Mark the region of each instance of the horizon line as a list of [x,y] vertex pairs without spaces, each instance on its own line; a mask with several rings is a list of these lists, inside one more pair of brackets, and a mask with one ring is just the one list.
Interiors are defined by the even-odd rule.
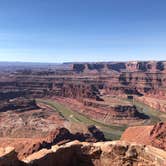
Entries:
[[99,61],[101,60],[97,61],[69,61],[55,62],[51,62],[47,61],[49,62],[37,61],[1,61],[0,59],[0,63],[34,63],[49,64],[59,64],[74,63],[102,63],[117,62],[166,62],[166,58],[165,60],[131,60],[117,61],[113,60],[111,61],[107,60],[109,61]]

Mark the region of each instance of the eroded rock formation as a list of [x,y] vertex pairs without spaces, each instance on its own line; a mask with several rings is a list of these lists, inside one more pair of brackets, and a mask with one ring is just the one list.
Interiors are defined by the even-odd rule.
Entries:
[[[151,166],[162,166],[166,164],[166,152],[150,146],[145,146],[137,144],[131,144],[124,142],[118,141],[110,142],[88,143],[83,143],[76,141],[60,146],[55,145],[50,149],[43,149],[29,156],[21,162],[26,165],[37,166],[55,166],[53,165],[60,166],[76,166],[80,165],[85,166],[122,166],[126,165],[131,166],[138,166],[142,165]],[[11,160],[8,160],[7,155],[4,155],[3,159],[9,162],[6,162],[6,166],[10,166]],[[17,166],[14,162],[12,166]],[[1,164],[2,162],[1,157],[0,159]]]
[[26,164],[18,159],[17,154],[15,151],[16,150],[12,147],[7,147],[3,148],[0,148],[0,166],[25,166]]
[[88,126],[87,129],[88,132],[86,133],[79,133],[81,132],[72,133],[67,129],[63,127],[64,128],[58,128],[51,132],[47,134],[49,136],[38,138],[0,138],[0,147],[3,147],[10,146],[14,147],[16,152],[18,153],[18,157],[21,159],[22,159],[33,153],[38,151],[43,148],[47,148],[47,149],[51,148],[52,145],[61,145],[74,140],[84,141],[88,142],[92,142],[105,141],[105,138],[103,134],[99,129],[94,126]]
[[153,126],[145,126],[129,127],[122,135],[121,140],[132,142],[140,143],[142,144],[151,145],[158,148],[165,150],[166,150],[166,123],[161,122]]
[[153,128],[150,133],[151,142],[151,146],[152,145],[155,147],[159,147],[157,148],[164,149],[166,152],[166,123],[161,122],[161,123],[156,124]]

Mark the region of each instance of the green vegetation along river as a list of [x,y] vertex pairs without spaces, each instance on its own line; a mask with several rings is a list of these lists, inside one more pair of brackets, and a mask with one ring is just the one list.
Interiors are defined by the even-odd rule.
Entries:
[[[119,139],[124,130],[129,126],[124,125],[122,126],[108,125],[100,122],[96,120],[91,119],[88,117],[84,115],[72,110],[68,107],[54,100],[54,101],[47,99],[39,99],[35,100],[39,103],[42,103],[50,107],[57,112],[65,119],[67,120],[75,123],[79,123],[89,125],[95,125],[100,128],[101,132],[102,130],[107,140],[114,140]],[[166,121],[166,114],[155,110],[146,105],[142,103],[137,101],[133,101],[133,104],[136,105],[136,106],[140,113],[141,112],[149,116],[150,118],[150,120],[149,120],[143,124],[141,125],[147,125],[154,124],[160,121]]]
[[103,132],[107,140],[108,138],[108,140],[113,139],[111,140],[119,139],[124,130],[128,127],[126,126],[119,126],[109,125],[99,122],[95,120],[93,120],[84,115],[79,113],[72,110],[66,106],[56,101],[41,99],[37,99],[38,104],[39,103],[42,103],[47,105],[56,111],[65,119],[72,122],[78,123],[82,123],[88,125],[95,125],[99,127]]

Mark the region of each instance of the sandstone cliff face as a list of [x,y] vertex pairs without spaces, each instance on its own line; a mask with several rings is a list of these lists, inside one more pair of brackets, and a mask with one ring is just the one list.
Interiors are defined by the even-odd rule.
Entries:
[[153,128],[150,133],[151,143],[154,147],[159,147],[157,148],[164,149],[166,152],[166,123],[161,122],[161,123],[156,124]]
[[[83,63],[69,64],[69,68],[64,70],[61,68],[57,70],[61,72],[53,71],[41,71],[37,71],[25,72],[24,70],[14,73],[6,73],[6,75],[2,77],[0,83],[1,97],[11,99],[9,98],[18,97],[22,95],[26,96],[41,97],[53,95],[54,96],[72,97],[77,99],[86,98],[100,98],[100,90],[104,89],[106,93],[109,93],[117,95],[126,95],[131,94],[140,96],[145,94],[156,94],[161,93],[160,96],[165,95],[166,79],[166,62],[142,62],[136,61],[134,62],[124,62],[92,63]],[[70,74],[65,74],[68,69],[69,73]]]
[[[142,166],[164,166],[166,163],[166,152],[150,146],[145,146],[137,144],[130,144],[126,142],[118,141],[109,142],[89,143],[81,143],[77,141],[74,141],[61,146],[54,146],[50,149],[43,149],[29,156],[20,163],[22,164],[34,166],[55,166],[53,165],[60,166],[79,166],[77,165],[86,166]],[[5,162],[6,166],[17,166],[17,162],[11,164],[11,160],[8,160],[7,155],[4,155],[3,158]],[[2,161],[0,157],[0,165],[2,165]]]
[[[103,80],[104,87],[107,89],[107,92],[117,95],[122,94],[129,94],[136,95],[140,96],[146,94],[157,94],[160,92],[161,96],[166,94],[166,91],[164,90],[166,86],[166,62],[161,61],[157,62],[153,61],[142,62],[136,61],[132,61],[134,62],[118,62],[112,63],[114,62],[100,63],[91,63],[73,64],[73,69],[75,65],[80,65],[84,66],[81,71],[82,74],[87,74],[92,75],[93,74],[99,75],[101,74],[105,76],[102,80]],[[73,70],[77,73],[76,69]]]
[[123,71],[129,71],[136,72],[134,71],[151,72],[162,72],[166,71],[166,62],[164,61],[157,61],[159,62],[153,61],[132,61],[128,62],[106,62],[92,63],[77,63],[73,64],[73,70],[79,73],[80,72],[89,72],[94,70],[98,72],[105,71],[105,72],[109,72],[109,70],[120,72]]
[[161,122],[153,126],[145,126],[129,127],[122,135],[121,140],[132,142],[140,143],[142,144],[151,145],[158,148],[165,150],[166,150],[166,123]]

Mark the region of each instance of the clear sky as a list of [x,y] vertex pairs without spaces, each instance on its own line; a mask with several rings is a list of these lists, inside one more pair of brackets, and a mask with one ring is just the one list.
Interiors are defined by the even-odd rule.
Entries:
[[84,61],[116,61],[139,60],[166,60],[166,0],[0,0],[0,61],[28,61],[51,62]]

